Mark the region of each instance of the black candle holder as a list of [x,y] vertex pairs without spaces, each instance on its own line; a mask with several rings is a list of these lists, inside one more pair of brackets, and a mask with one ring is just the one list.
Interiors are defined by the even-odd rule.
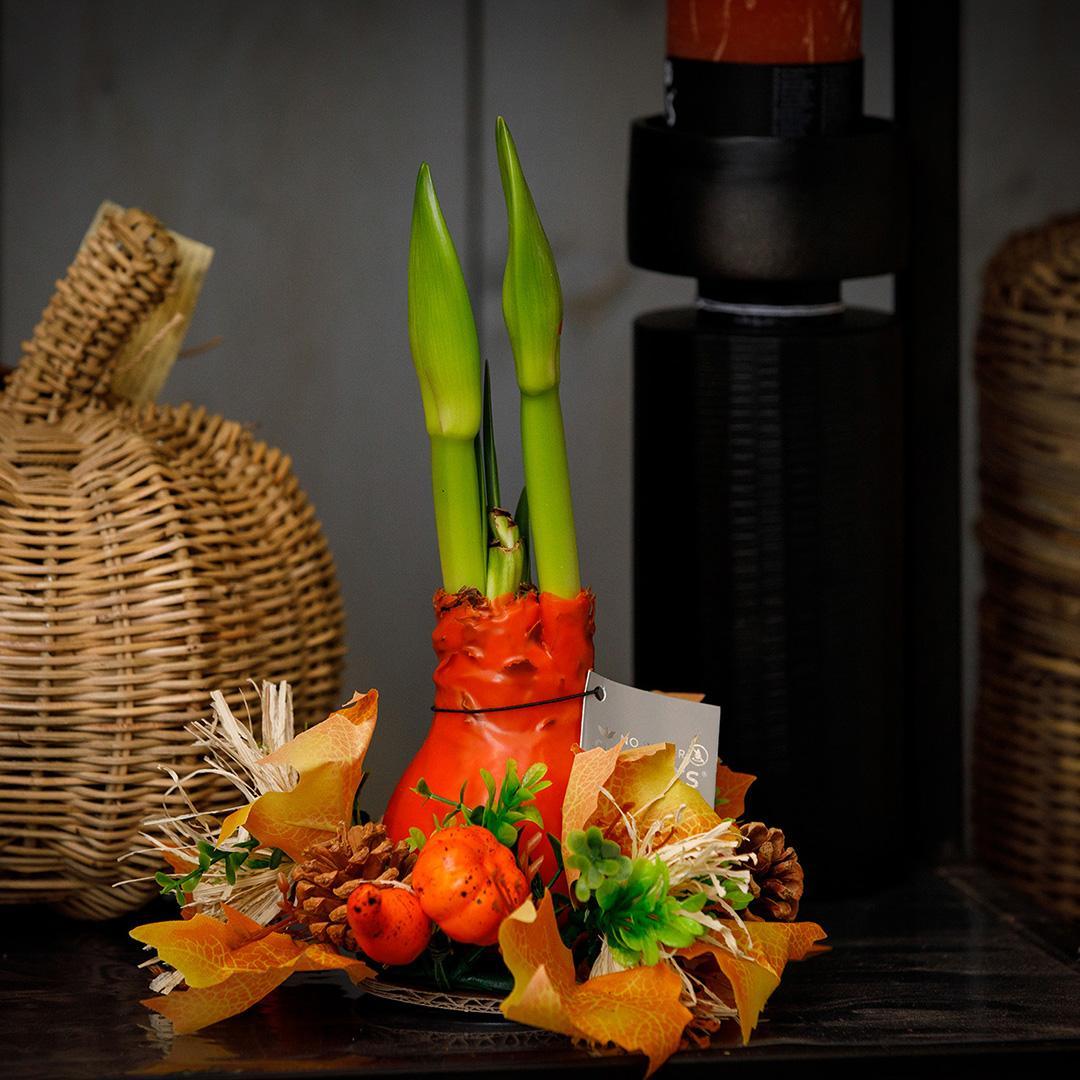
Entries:
[[[634,532],[635,674],[639,686],[700,691],[723,708],[720,754],[732,768],[757,774],[752,816],[783,822],[819,892],[831,881],[868,888],[896,873],[879,852],[902,850],[903,654],[903,389],[900,332],[892,314],[844,307],[841,281],[901,270],[906,249],[905,158],[892,123],[862,116],[862,61],[821,65],[718,64],[674,59],[667,64],[668,114],[636,121],[632,127],[628,213],[629,255],[635,265],[698,279],[696,306],[644,315],[635,322]],[[854,843],[843,835],[849,821],[874,842]]]

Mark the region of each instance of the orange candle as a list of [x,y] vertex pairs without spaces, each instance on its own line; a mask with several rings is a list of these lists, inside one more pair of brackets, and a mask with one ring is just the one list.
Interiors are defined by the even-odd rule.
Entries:
[[[453,798],[465,782],[465,803],[470,806],[483,802],[487,793],[479,774],[482,767],[501,780],[508,759],[515,759],[522,774],[533,763],[544,762],[551,786],[535,798],[547,831],[560,836],[562,802],[581,729],[582,703],[580,697],[551,701],[584,691],[587,674],[593,663],[594,597],[585,589],[573,600],[535,591],[491,600],[439,590],[434,600],[437,622],[432,639],[438,662],[434,675],[436,712],[428,737],[399,782],[382,820],[393,839],[404,839],[414,826],[426,834],[432,831],[432,813],[440,809],[411,790],[422,776],[437,793]],[[488,707],[492,712],[461,712]],[[530,708],[529,702],[551,702]]]
[[677,58],[718,62],[772,64],[814,64],[850,61],[861,56],[861,0],[667,0],[667,55]]

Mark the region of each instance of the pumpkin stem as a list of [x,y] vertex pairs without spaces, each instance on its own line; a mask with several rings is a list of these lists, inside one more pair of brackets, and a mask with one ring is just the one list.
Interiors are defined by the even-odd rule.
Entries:
[[75,258],[46,308],[30,340],[23,344],[19,365],[9,379],[0,407],[24,418],[54,421],[65,413],[81,409],[107,407],[118,399],[141,403],[155,400],[178,354],[213,253],[210,248],[172,233],[148,213],[103,203]]

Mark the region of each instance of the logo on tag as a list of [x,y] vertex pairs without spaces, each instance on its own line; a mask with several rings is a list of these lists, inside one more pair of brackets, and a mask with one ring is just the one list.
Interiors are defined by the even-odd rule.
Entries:
[[704,704],[686,695],[679,697],[648,692],[627,686],[590,671],[586,684],[580,743],[583,749],[610,748],[623,738],[627,748],[662,743],[673,743],[676,748],[676,769],[682,769],[681,780],[697,789],[710,805],[714,803],[716,766],[720,718],[720,707]]

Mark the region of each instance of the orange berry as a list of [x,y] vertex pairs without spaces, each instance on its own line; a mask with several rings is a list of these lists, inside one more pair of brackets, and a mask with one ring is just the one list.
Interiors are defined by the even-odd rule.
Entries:
[[347,903],[347,919],[360,949],[373,960],[390,965],[405,965],[416,959],[426,948],[432,932],[431,920],[423,913],[417,894],[406,888],[363,883],[352,892]]

